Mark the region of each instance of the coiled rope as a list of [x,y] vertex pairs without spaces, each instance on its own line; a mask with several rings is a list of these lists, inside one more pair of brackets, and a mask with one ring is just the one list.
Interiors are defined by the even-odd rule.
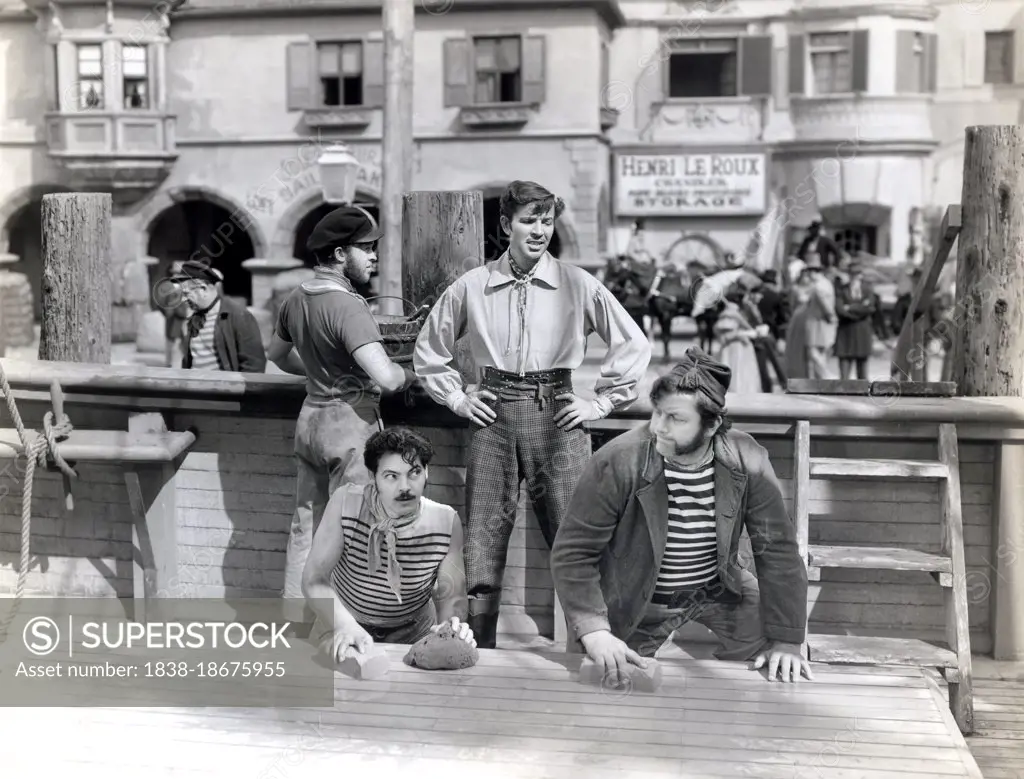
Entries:
[[22,492],[20,565],[15,593],[11,609],[0,625],[0,644],[6,641],[8,630],[18,612],[23,595],[30,563],[31,507],[34,477],[37,465],[45,469],[51,460],[67,478],[78,478],[75,470],[67,464],[57,451],[57,442],[67,438],[73,428],[69,417],[60,410],[60,419],[55,419],[54,411],[49,411],[44,415],[42,436],[27,430],[22,420],[8,382],[2,363],[0,363],[0,388],[24,449],[24,453],[27,459]]

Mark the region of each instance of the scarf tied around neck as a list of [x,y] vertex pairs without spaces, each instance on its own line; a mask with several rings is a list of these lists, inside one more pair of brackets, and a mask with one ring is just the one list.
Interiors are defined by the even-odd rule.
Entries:
[[386,578],[399,603],[402,603],[401,585],[402,577],[402,570],[397,557],[397,528],[415,521],[419,514],[421,501],[417,501],[412,509],[404,513],[391,514],[385,507],[376,485],[371,483],[367,487],[367,496],[371,518],[371,525],[368,540],[368,566],[371,574],[377,573],[383,564],[386,564]]

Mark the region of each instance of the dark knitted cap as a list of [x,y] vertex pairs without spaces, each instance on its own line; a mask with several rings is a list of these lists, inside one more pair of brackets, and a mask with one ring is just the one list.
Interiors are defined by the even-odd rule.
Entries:
[[732,373],[728,366],[715,360],[698,347],[689,347],[678,364],[672,369],[671,374],[680,378],[680,389],[703,393],[717,408],[725,408],[726,394],[731,383]]

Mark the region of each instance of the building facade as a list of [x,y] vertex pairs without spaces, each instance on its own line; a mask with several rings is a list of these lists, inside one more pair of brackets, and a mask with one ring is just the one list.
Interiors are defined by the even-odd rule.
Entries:
[[1017,124],[1024,121],[1024,5],[998,0],[867,2],[828,0],[708,0],[699,3],[655,2],[622,4],[628,24],[616,34],[604,102],[620,113],[612,137],[613,245],[624,249],[634,220],[643,219],[646,247],[654,256],[683,261],[731,251],[751,255],[761,266],[777,264],[798,245],[811,218],[818,215],[843,249],[918,263],[947,204],[960,202],[965,127],[975,124]]
[[[7,6],[0,20],[0,46],[9,72],[45,74],[45,78],[6,81],[0,139],[0,249],[23,258],[14,268],[28,274],[38,295],[40,274],[39,200],[46,193],[73,190],[114,192],[112,269],[117,280],[131,263],[150,256],[152,280],[162,277],[172,261],[203,254],[225,273],[225,293],[251,299],[251,276],[241,265],[249,258],[305,258],[305,239],[324,210],[317,160],[325,145],[343,140],[362,162],[357,199],[374,211],[381,191],[384,70],[380,2],[349,2],[318,9],[317,4],[277,0],[245,5],[217,0],[192,0],[176,7],[143,0],[118,0],[114,4],[28,0],[30,6]],[[413,189],[484,191],[487,256],[496,256],[504,240],[498,222],[498,197],[509,180],[523,178],[539,180],[564,198],[568,207],[557,223],[553,250],[566,259],[597,258],[608,230],[600,214],[607,199],[607,147],[600,108],[600,58],[622,16],[612,0],[500,1],[462,0],[445,8],[416,3]]]
[[[703,0],[694,3],[665,0],[427,0],[416,4],[413,189],[483,189],[488,257],[502,249],[496,199],[511,178],[536,178],[564,197],[568,207],[557,226],[553,248],[560,257],[596,267],[604,253],[625,250],[632,223],[643,220],[646,248],[660,260],[720,259],[722,252],[753,253],[761,266],[779,262],[816,214],[844,248],[899,260],[920,258],[925,222],[959,199],[965,126],[1023,122],[1024,10],[1018,0]],[[171,261],[206,254],[226,273],[225,292],[251,299],[251,278],[241,265],[248,258],[305,258],[304,239],[324,210],[316,161],[325,145],[340,139],[361,159],[359,198],[373,210],[380,193],[384,72],[380,1],[340,0],[327,8],[313,0],[160,0],[117,0],[110,5],[94,0],[0,0],[0,186],[0,251],[17,255],[38,296],[40,274],[39,201],[49,191],[112,191],[115,196],[112,268],[115,286],[131,263],[151,257],[150,278],[160,278]]]

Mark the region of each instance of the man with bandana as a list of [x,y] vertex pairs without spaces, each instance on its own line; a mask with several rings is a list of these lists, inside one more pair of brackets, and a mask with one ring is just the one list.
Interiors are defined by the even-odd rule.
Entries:
[[365,653],[375,641],[412,645],[447,622],[461,639],[476,645],[466,620],[467,599],[463,555],[463,533],[460,519],[455,509],[423,497],[434,448],[426,438],[406,428],[389,428],[370,436],[361,457],[373,480],[367,485],[345,485],[335,492],[325,510],[303,572],[302,589],[317,617],[310,638],[333,660],[341,662],[350,649]]
[[[553,582],[569,623],[570,634],[610,679],[625,680],[629,664],[645,667],[644,657],[652,657],[673,631],[692,619],[710,629],[722,643],[715,655],[720,660],[754,661],[754,668],[768,667],[768,680],[799,681],[801,674],[813,679],[809,665],[802,656],[807,616],[807,572],[797,543],[797,533],[766,450],[748,434],[731,429],[725,398],[732,377],[729,368],[692,346],[671,372],[655,381],[650,394],[653,409],[650,422],[617,437],[596,453],[584,470],[550,553]],[[743,568],[739,559],[740,535],[744,527],[750,539],[757,577]]]
[[[422,327],[414,353],[414,366],[425,390],[436,401],[474,424],[466,477],[467,523],[466,558],[470,624],[482,648],[494,648],[507,548],[516,519],[521,484],[524,479],[547,545],[551,543],[581,471],[592,450],[587,424],[633,402],[650,363],[651,347],[642,330],[605,286],[585,269],[555,259],[546,251],[565,202],[535,182],[513,181],[500,200],[500,221],[510,246],[497,260],[464,273],[443,292]],[[589,334],[596,333],[607,345],[594,400],[578,396],[573,389],[572,374],[583,363]],[[455,360],[455,342],[466,336],[472,364],[480,382],[465,387]]]
[[[220,286],[224,276],[209,264],[196,260],[188,260],[171,276],[171,280],[179,285],[190,312],[183,325],[182,368],[195,370],[264,373],[267,361],[258,324],[253,315],[243,306],[221,295]],[[171,321],[181,323],[181,319],[172,314]]]

